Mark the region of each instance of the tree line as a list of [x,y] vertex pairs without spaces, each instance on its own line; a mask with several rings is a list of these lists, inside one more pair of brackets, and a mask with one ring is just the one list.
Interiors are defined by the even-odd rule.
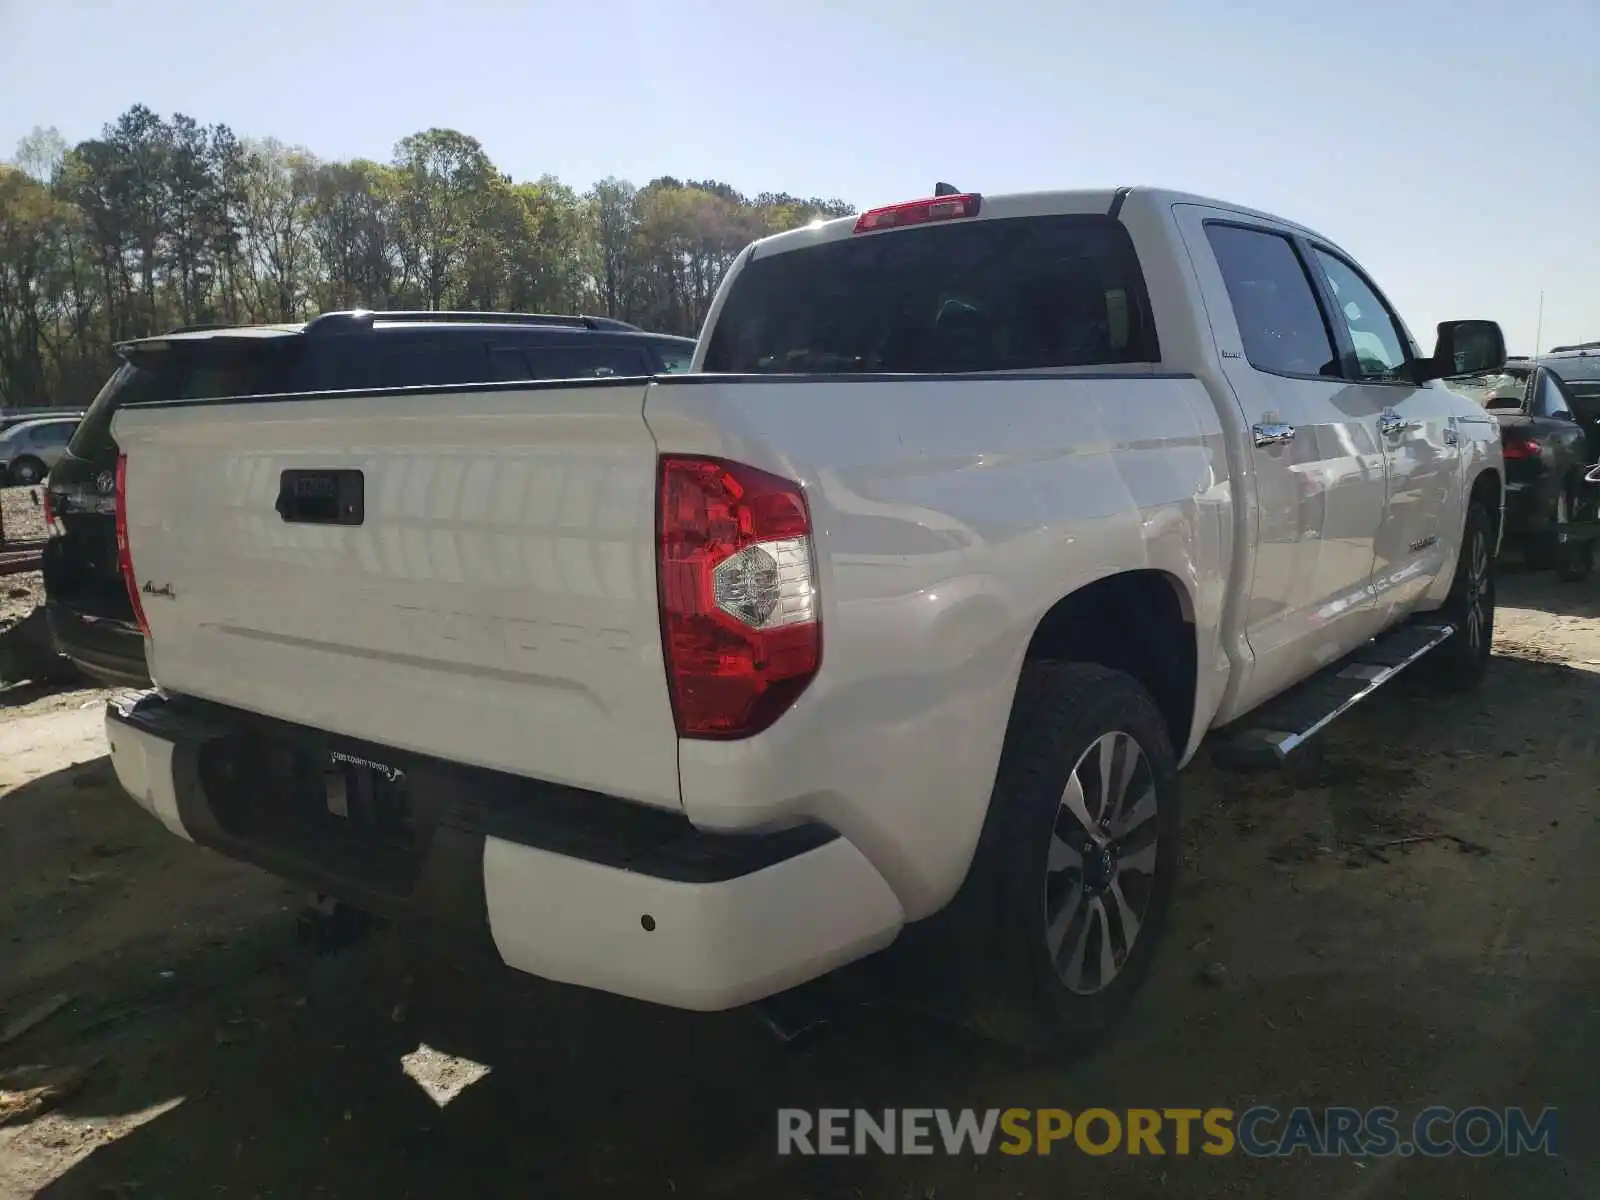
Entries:
[[240,139],[231,129],[135,105],[105,127],[100,136],[70,147],[55,129],[35,130],[0,169],[0,407],[85,403],[113,367],[115,343],[192,324],[298,321],[321,311],[349,309],[497,310],[605,314],[663,332],[696,333],[721,276],[741,248],[754,238],[855,210],[843,201],[768,193],[748,197],[724,182],[661,177],[641,187],[610,177],[581,192],[551,176],[520,183],[498,170],[478,140],[454,130],[432,129],[401,139],[389,161],[327,161],[272,139]]

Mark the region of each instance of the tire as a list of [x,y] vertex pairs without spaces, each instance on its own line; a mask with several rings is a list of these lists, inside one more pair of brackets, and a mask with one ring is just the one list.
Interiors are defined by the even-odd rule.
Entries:
[[[1587,540],[1579,540],[1558,532],[1554,568],[1558,580],[1564,582],[1578,582],[1587,578],[1592,571],[1594,562],[1594,542]],[[1593,516],[1573,492],[1563,494],[1558,512],[1558,523],[1563,525],[1571,521],[1593,520]]]
[[[1165,723],[1149,693],[1132,676],[1096,665],[1036,661],[1025,665],[1016,695],[988,814],[974,863],[949,913],[968,990],[963,1019],[981,1034],[1037,1052],[1086,1050],[1122,1016],[1146,975],[1165,925],[1179,864],[1177,764]],[[1109,769],[1118,805],[1106,829],[1101,769]]]
[[1451,692],[1469,691],[1479,684],[1487,670],[1492,653],[1495,604],[1494,520],[1481,502],[1473,501],[1469,506],[1463,532],[1462,543],[1450,592],[1439,613],[1453,624],[1456,632],[1417,665],[1420,675],[1440,690]]
[[41,461],[30,456],[21,458],[11,463],[9,470],[10,482],[16,486],[33,486],[42,481],[47,475],[47,470]]

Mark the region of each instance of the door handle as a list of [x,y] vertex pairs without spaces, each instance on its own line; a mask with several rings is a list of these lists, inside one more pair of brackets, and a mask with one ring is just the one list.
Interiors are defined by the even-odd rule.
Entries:
[[1253,424],[1254,444],[1259,447],[1287,444],[1293,440],[1296,431],[1293,425],[1280,423]]
[[1417,422],[1407,421],[1392,410],[1387,410],[1379,418],[1379,430],[1382,434],[1393,437],[1401,434],[1417,427]]

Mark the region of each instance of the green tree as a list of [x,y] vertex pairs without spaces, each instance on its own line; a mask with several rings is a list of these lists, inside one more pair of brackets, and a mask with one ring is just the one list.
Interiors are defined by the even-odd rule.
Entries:
[[640,188],[618,178],[603,179],[582,195],[552,175],[517,183],[497,170],[481,143],[463,133],[436,127],[400,140],[390,161],[319,162],[308,151],[268,139],[242,142],[229,128],[135,104],[92,137],[70,147],[55,129],[36,129],[18,145],[12,167],[0,167],[0,404],[86,402],[114,364],[114,344],[186,323],[300,320],[316,311],[345,308],[448,307],[565,313],[600,312],[664,331],[692,334],[699,328],[723,274],[746,242],[820,218],[850,214],[844,202],[766,192],[751,199],[727,182],[663,176]]

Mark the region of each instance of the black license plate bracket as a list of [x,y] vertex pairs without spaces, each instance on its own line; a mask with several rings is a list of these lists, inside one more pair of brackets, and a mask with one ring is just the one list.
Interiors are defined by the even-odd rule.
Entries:
[[364,521],[364,475],[359,469],[291,469],[282,471],[275,508],[282,520],[288,523],[352,526],[362,525]]

